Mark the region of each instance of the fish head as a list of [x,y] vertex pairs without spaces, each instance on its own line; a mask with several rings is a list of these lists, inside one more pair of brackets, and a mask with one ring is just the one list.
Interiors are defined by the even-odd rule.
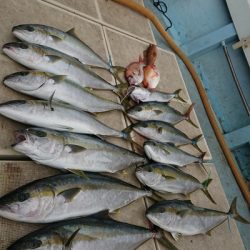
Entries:
[[161,177],[150,164],[146,165],[143,166],[137,168],[135,173],[138,180],[142,183],[148,186],[149,186],[153,185],[159,181],[159,177]]
[[151,93],[150,92],[150,91],[144,88],[139,87],[135,87],[133,91],[131,92],[130,96],[133,100],[137,102],[141,101],[142,102],[146,101],[149,97]]
[[40,44],[41,42],[46,41],[47,37],[47,36],[46,32],[42,29],[40,25],[24,24],[16,26],[15,25],[12,29],[12,33],[14,34],[14,36],[23,41]]
[[136,105],[138,106],[135,106],[131,108],[127,111],[127,113],[129,116],[130,117],[134,119],[138,119],[136,118],[140,117],[140,113],[144,110],[143,109],[140,105]]
[[127,80],[130,85],[139,85],[143,80],[143,76],[144,78],[143,72],[144,62],[138,61],[140,62],[134,62],[130,64],[126,67],[125,74],[125,76]]
[[5,44],[4,44],[2,48],[4,53],[11,58],[16,61],[28,67],[32,68],[36,65],[40,63],[43,58],[44,52],[42,48],[38,45],[36,45],[24,42],[13,42]]
[[3,81],[5,85],[9,87],[18,91],[31,91],[39,89],[44,84],[49,81],[49,77],[47,73],[43,72],[35,71],[24,71],[20,72],[17,72],[9,75],[5,77]]
[[146,154],[149,159],[153,159],[154,158],[153,155],[157,155],[160,149],[159,147],[159,143],[155,141],[151,140],[147,141],[146,141],[143,146],[144,148],[144,150]]
[[51,131],[45,129],[35,128],[28,128],[30,129],[20,130],[15,132],[15,135],[16,143],[12,145],[15,150],[19,152],[29,156],[31,158],[38,161],[55,159],[61,152],[63,149],[63,138],[58,136]]
[[44,213],[49,213],[53,205],[53,201],[54,195],[53,190],[48,186],[44,185],[44,186],[36,184],[33,181],[32,185],[28,184],[17,189],[7,194],[0,198],[0,216],[13,220],[20,221],[32,222],[34,218],[36,219],[40,219],[40,217],[44,216]]
[[43,247],[43,243],[42,240],[36,237],[28,237],[30,238],[25,237],[14,243],[14,244],[7,248],[7,250],[22,250],[43,249],[40,247]]
[[27,106],[29,102],[25,100],[12,100],[14,101],[10,101],[3,103],[0,104],[0,114],[8,116],[10,115],[16,116],[18,112],[19,113],[22,113],[22,110],[26,109],[23,107],[29,107]]

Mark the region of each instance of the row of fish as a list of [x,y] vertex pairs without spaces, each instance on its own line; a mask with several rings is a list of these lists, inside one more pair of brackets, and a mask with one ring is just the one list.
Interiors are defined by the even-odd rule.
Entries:
[[[212,179],[208,178],[202,182],[177,168],[194,162],[202,163],[204,154],[197,158],[178,148],[182,145],[191,144],[199,150],[197,144],[201,136],[191,139],[173,126],[185,119],[196,127],[190,116],[193,106],[192,104],[184,115],[165,104],[173,99],[185,102],[180,96],[180,89],[171,94],[148,90],[135,85],[129,94],[133,100],[142,103],[130,108],[125,108],[121,105],[96,95],[92,90],[110,90],[120,95],[122,86],[113,86],[92,71],[92,66],[103,68],[114,74],[116,68],[107,63],[74,35],[72,30],[67,33],[54,28],[42,25],[20,25],[13,28],[13,34],[23,42],[8,43],[3,46],[4,53],[22,65],[35,70],[18,72],[5,77],[3,84],[18,91],[44,100],[27,100],[11,101],[0,105],[0,113],[16,121],[40,127],[21,130],[15,133],[16,143],[12,146],[15,150],[28,156],[36,162],[62,170],[69,170],[72,174],[62,174],[31,182],[0,198],[0,216],[17,221],[36,223],[60,222],[29,234],[12,245],[8,250],[53,249],[134,249],[148,239],[155,238],[171,249],[177,249],[163,235],[160,229],[147,229],[107,219],[93,217],[93,214],[103,211],[111,213],[142,197],[148,197],[153,200],[160,200],[164,194],[170,193],[187,195],[199,189],[213,202],[214,201],[207,189]],[[249,223],[237,214],[235,200],[228,213],[196,207],[188,201],[159,201],[147,210],[146,216],[152,223],[169,232],[177,239],[180,235],[193,235],[207,232],[231,216],[244,223]],[[137,122],[122,131],[115,130],[98,121],[92,113],[105,112],[111,110],[120,110]],[[132,130],[150,140],[144,143],[145,156],[136,153],[104,141],[102,136],[113,136],[131,140]],[[136,176],[140,182],[149,188],[141,189],[117,179],[90,172],[102,172],[115,173],[135,164],[142,165],[136,169]],[[82,216],[92,216],[92,217],[78,219]],[[150,163],[151,159],[159,163]]]

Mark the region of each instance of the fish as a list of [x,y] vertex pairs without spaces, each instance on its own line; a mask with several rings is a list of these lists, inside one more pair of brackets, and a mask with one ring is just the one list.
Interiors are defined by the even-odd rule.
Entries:
[[146,65],[155,65],[155,62],[157,58],[157,46],[153,44],[150,44],[150,45],[147,50],[146,53]]
[[170,232],[175,240],[179,239],[181,235],[186,236],[191,236],[201,234],[206,234],[210,235],[212,229],[218,226],[223,223],[223,222],[232,218],[236,219],[236,220],[245,224],[250,224],[250,222],[240,216],[237,210],[236,205],[236,197],[232,202],[230,208],[228,212],[219,211],[196,206],[192,204],[192,202],[188,200],[184,201],[178,200],[167,200],[156,203],[148,209],[146,213],[146,217],[154,224],[167,231]]
[[112,110],[119,110],[124,111],[124,107],[120,104],[111,101],[96,95],[91,91],[87,88],[81,87],[73,82],[62,75],[55,75],[48,73],[40,71],[21,71],[9,75],[5,77],[3,81],[5,85],[19,92],[36,97],[40,99],[49,100],[53,94],[53,100],[63,102],[71,105],[84,111],[92,113],[104,112]]
[[162,233],[142,227],[126,223],[116,221],[110,218],[102,218],[93,216],[91,217],[74,219],[69,221],[59,222],[52,225],[48,225],[25,236],[15,242],[6,249],[9,250],[32,250],[36,249],[38,250],[47,249],[84,250],[95,250],[99,249],[112,250],[135,250],[146,241],[150,239],[155,239],[166,246],[171,250],[178,250]]
[[43,100],[14,100],[0,104],[0,114],[11,119],[25,124],[29,124],[35,126],[48,128],[60,131],[67,131],[75,133],[93,134],[96,135],[103,136],[124,137],[124,133],[111,128],[99,121],[92,115],[86,112],[72,108],[71,106],[59,103],[45,101]]
[[143,147],[146,155],[149,159],[151,159],[156,162],[173,165],[180,167],[183,167],[189,164],[196,163],[203,164],[204,158],[206,154],[205,152],[198,157],[192,155],[180,149],[172,144],[168,143],[163,143],[150,140],[145,142]]
[[153,101],[155,102],[149,102],[137,104],[126,111],[126,114],[131,118],[138,121],[145,121],[150,120],[161,121],[169,123],[173,125],[174,125],[184,120],[185,120],[197,128],[197,125],[191,120],[190,115],[193,109],[194,105],[193,103],[188,109],[185,114],[182,114],[178,111],[171,107],[165,103],[157,102]]
[[52,48],[59,51],[76,58],[84,64],[89,65],[100,67],[109,70],[111,66],[104,60],[86,44],[78,38],[76,34],[74,29],[70,29],[69,31],[65,32],[59,29],[50,26],[38,24],[23,24],[12,27],[12,31],[13,35],[19,39],[25,42],[41,45]]
[[156,66],[154,65],[147,65],[143,68],[144,76],[142,83],[145,89],[146,88],[151,89],[155,89],[159,83],[160,79],[160,73]]
[[182,90],[180,89],[179,89],[172,93],[168,93],[152,90],[136,86],[133,86],[133,89],[131,89],[130,94],[131,99],[138,103],[141,102],[149,102],[153,101],[162,102],[169,102],[174,99],[178,100],[181,102],[187,103],[186,102],[180,95],[180,94]]
[[197,190],[201,190],[207,197],[210,201],[216,204],[214,200],[208,191],[208,187],[212,180],[209,176],[205,181],[201,182],[193,176],[184,172],[180,169],[170,165],[159,163],[150,163],[137,168],[135,173],[137,178],[140,182],[153,190],[157,191],[159,195],[168,193],[177,194],[183,194],[187,196],[191,193],[195,192]]
[[0,216],[15,221],[30,223],[48,223],[85,216],[108,210],[109,214],[123,207],[140,198],[152,195],[151,191],[142,190],[132,185],[117,179],[92,173],[86,173],[84,177],[73,174],[61,174],[40,179],[29,183],[14,190],[0,198]]
[[13,42],[4,44],[2,48],[4,53],[12,59],[25,66],[32,69],[43,71],[53,74],[58,75],[64,75],[70,80],[74,82],[78,85],[82,87],[86,87],[95,89],[108,90],[118,93],[118,89],[92,71],[85,65],[76,59],[70,56],[58,51],[48,47],[40,45],[23,42]]
[[201,152],[200,148],[196,144],[202,139],[202,135],[198,135],[198,136],[192,139],[191,139],[185,134],[181,131],[170,124],[165,122],[152,120],[148,120],[144,121],[140,121],[129,126],[123,131],[127,136],[128,137],[132,130],[133,131],[146,138],[160,142],[167,143],[172,143],[176,145],[185,145],[190,144],[194,146],[197,150]]
[[145,66],[143,58],[140,55],[138,62],[133,62],[129,64],[126,68],[125,73],[125,77],[129,84],[135,86],[133,85],[138,85],[143,82],[144,76],[143,67]]
[[45,165],[63,170],[75,171],[78,170],[82,171],[114,173],[129,167],[135,164],[144,164],[148,161],[145,157],[124,148],[112,144],[98,138],[99,137],[65,132],[59,132],[51,130],[39,128],[26,128],[28,129],[19,130],[15,132],[16,143],[12,145],[13,149],[26,155],[36,162]]

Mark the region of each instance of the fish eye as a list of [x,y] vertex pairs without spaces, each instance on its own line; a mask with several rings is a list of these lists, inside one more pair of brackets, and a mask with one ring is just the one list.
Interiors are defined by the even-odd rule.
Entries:
[[160,207],[158,211],[160,213],[164,213],[165,212],[165,208],[161,207]]
[[31,26],[26,26],[25,29],[26,30],[30,32],[33,32],[35,29]]
[[18,201],[22,202],[28,199],[30,196],[28,193],[19,193],[18,196]]
[[22,76],[25,76],[29,74],[29,72],[23,72],[25,71],[18,73]]
[[29,129],[28,131],[32,134],[39,137],[46,137],[47,135],[47,133],[43,131],[41,131]]
[[26,246],[31,249],[35,249],[41,246],[42,245],[42,241],[41,240],[33,239],[31,239],[33,240],[28,242],[27,241]]
[[142,110],[142,108],[140,107],[136,107],[136,111],[141,112]]
[[24,44],[25,43],[20,43],[19,46],[19,48],[24,49],[28,49],[28,45]]

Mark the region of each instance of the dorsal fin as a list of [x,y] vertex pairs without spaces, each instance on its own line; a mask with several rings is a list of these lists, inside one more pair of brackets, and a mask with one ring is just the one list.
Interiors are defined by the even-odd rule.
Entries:
[[79,38],[76,33],[75,30],[75,28],[72,28],[66,32],[68,34],[78,39],[79,39]]

